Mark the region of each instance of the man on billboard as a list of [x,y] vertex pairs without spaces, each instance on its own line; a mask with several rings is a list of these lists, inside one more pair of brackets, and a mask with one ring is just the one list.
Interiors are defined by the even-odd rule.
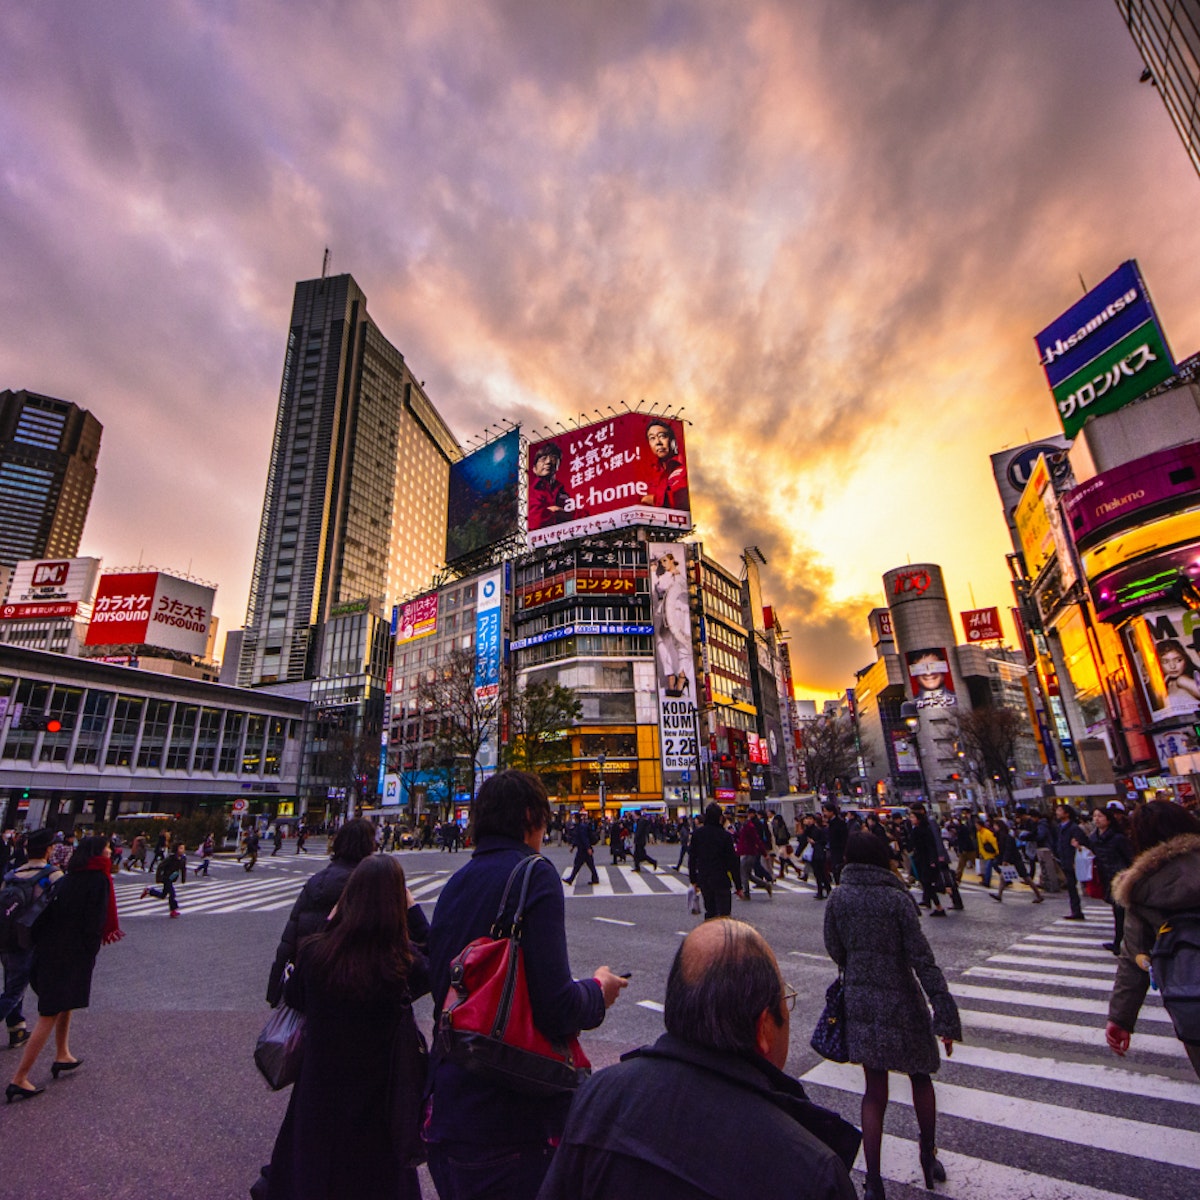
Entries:
[[691,638],[690,614],[686,579],[675,552],[669,551],[655,562],[651,591],[656,639],[656,647],[667,696],[675,698],[682,696],[690,688]]
[[531,470],[531,478],[529,482],[528,519],[529,528],[537,529],[547,525],[562,523],[570,516],[581,515],[569,513],[566,506],[570,498],[569,493],[556,476],[563,456],[560,449],[554,442],[547,442],[537,448]]
[[674,431],[666,421],[657,418],[648,424],[646,433],[649,446],[656,460],[651,490],[645,497],[646,503],[653,506],[687,510],[690,506],[686,465],[680,452]]
[[913,694],[917,707],[952,707],[957,703],[946,654],[944,648],[928,648],[910,652],[906,655]]

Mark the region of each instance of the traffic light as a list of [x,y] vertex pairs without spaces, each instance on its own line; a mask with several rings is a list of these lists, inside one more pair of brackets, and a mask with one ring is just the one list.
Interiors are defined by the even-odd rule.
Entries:
[[18,725],[19,729],[25,731],[37,731],[53,733],[59,733],[62,729],[62,723],[56,718],[49,717],[45,714],[23,711]]

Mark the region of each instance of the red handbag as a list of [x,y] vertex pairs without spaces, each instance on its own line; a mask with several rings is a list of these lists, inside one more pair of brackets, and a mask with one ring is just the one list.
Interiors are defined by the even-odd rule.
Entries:
[[[451,963],[450,978],[453,1000],[449,993],[438,1026],[438,1048],[441,1056],[465,1069],[509,1090],[532,1096],[550,1096],[571,1092],[591,1073],[591,1065],[576,1037],[564,1042],[552,1042],[535,1025],[527,986],[521,942],[525,906],[531,874],[541,855],[532,855],[516,866],[508,878],[490,936],[473,940]],[[519,897],[511,923],[503,922],[510,896],[519,875],[521,879]]]

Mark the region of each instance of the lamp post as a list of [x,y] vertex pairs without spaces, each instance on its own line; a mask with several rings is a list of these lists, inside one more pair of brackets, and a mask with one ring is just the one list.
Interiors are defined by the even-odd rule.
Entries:
[[603,822],[606,817],[606,789],[604,773],[604,769],[606,761],[606,752],[602,750],[597,756],[597,763],[599,774],[598,792],[599,796],[600,818]]
[[932,807],[932,799],[925,771],[923,757],[919,740],[920,720],[919,709],[914,701],[904,701],[901,706],[901,716],[911,735],[910,739],[916,752],[922,787],[926,802]]

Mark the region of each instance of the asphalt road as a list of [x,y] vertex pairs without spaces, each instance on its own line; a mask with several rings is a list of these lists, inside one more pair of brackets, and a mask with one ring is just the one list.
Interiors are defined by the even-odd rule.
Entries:
[[[183,1197],[201,1189],[207,1200],[243,1197],[270,1152],[288,1097],[268,1091],[251,1062],[254,1040],[266,1017],[265,980],[290,903],[304,878],[327,861],[318,853],[296,860],[289,848],[276,859],[264,858],[251,876],[229,861],[214,865],[211,880],[193,878],[180,890],[184,917],[168,921],[165,906],[137,900],[141,881],[123,876],[118,890],[126,939],[100,952],[90,1009],[76,1015],[72,1049],[87,1065],[51,1084],[48,1050],[33,1075],[48,1091],[31,1101],[0,1107],[0,1199],[48,1194],[70,1198]],[[1060,925],[1066,902],[1056,897],[1035,908],[1026,890],[1014,887],[1002,906],[968,888],[965,912],[923,923],[965,1016],[967,1042],[939,1074],[939,1143],[951,1177],[938,1194],[977,1200],[1193,1200],[1200,1192],[1200,1087],[1158,1010],[1140,1025],[1129,1060],[1116,1061],[1103,1046],[1103,1008],[1113,964],[1096,946],[1108,935],[1099,906],[1086,926]],[[682,935],[694,926],[678,878],[667,871],[646,879],[607,869],[608,852],[598,847],[606,895],[594,897],[580,879],[567,901],[572,968],[581,977],[603,963],[632,975],[629,986],[600,1029],[584,1036],[585,1046],[597,1069],[659,1035],[666,974]],[[820,1062],[807,1041],[834,973],[821,945],[822,904],[797,888],[735,904],[735,915],[756,925],[775,949],[785,977],[800,993],[792,1021],[791,1070],[817,1099],[856,1120],[861,1072]],[[915,1133],[906,1080],[894,1078],[884,1157],[889,1199],[917,1197]],[[444,882],[466,857],[427,850],[399,856],[429,915]],[[675,863],[677,847],[650,848],[664,868]],[[571,854],[555,846],[547,853],[565,872]],[[11,1075],[16,1052],[2,1059]],[[429,1023],[428,1000],[417,1015]]]

